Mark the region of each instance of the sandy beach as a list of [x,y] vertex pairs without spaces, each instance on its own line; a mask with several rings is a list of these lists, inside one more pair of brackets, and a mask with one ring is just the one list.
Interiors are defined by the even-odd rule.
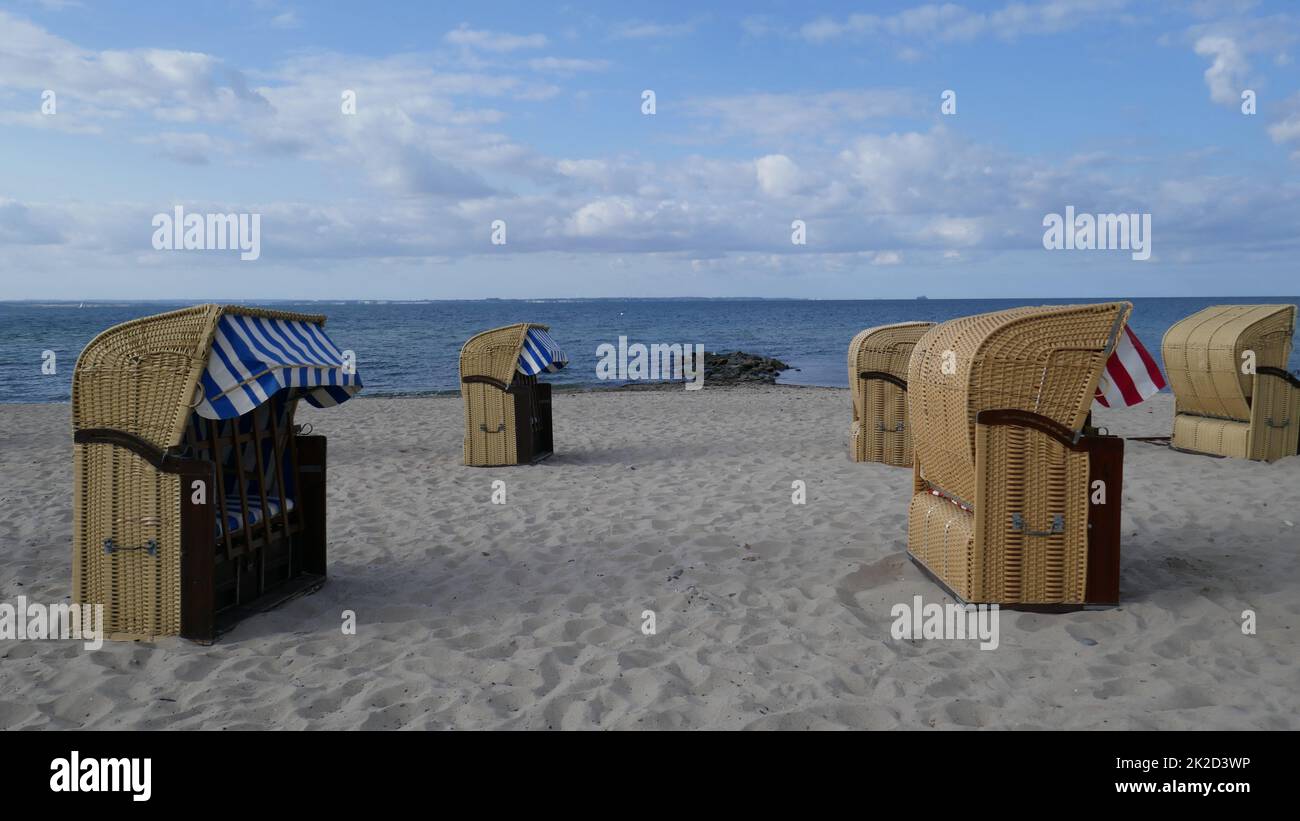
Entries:
[[[557,729],[1300,728],[1300,457],[1268,464],[1182,454],[1150,443],[1126,443],[1121,607],[1057,615],[1002,611],[998,649],[981,651],[975,641],[904,641],[889,635],[894,603],[949,600],[904,555],[910,470],[849,461],[850,399],[845,389],[777,387],[557,393],[554,406],[556,455],[538,466],[484,469],[461,466],[462,410],[457,396],[358,400],[324,411],[303,407],[299,419],[329,437],[329,583],[317,593],[244,622],[209,648],[178,639],[111,644],[87,653],[79,642],[0,641],[0,728],[213,729],[458,728]],[[72,459],[69,405],[0,405],[0,601],[66,602],[70,584]],[[1168,435],[1173,399],[1167,393],[1134,408],[1097,414],[1098,423],[1124,436]],[[1241,614],[1257,613],[1257,635],[1243,635]],[[495,480],[506,481],[506,505],[491,504]],[[795,480],[806,482],[807,504],[791,504]],[[356,636],[340,630],[346,609],[357,614]],[[645,610],[655,611],[656,634],[641,632]]]

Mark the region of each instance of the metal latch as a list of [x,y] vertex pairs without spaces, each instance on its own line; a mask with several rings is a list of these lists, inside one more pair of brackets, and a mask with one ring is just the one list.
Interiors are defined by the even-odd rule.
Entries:
[[1052,522],[1050,530],[1044,531],[1038,531],[1026,530],[1023,515],[1018,512],[1013,512],[1011,518],[1011,528],[1013,532],[1025,532],[1027,536],[1042,537],[1065,533],[1065,529],[1064,514],[1053,514]]
[[104,540],[103,544],[104,554],[110,555],[116,552],[129,552],[142,550],[152,557],[157,556],[158,550],[158,545],[157,541],[152,539],[142,546],[128,548],[122,547],[117,545],[112,537]]

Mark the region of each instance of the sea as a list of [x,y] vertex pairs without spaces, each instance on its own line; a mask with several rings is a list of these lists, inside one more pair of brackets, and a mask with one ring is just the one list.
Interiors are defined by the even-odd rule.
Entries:
[[[857,331],[874,325],[913,320],[937,321],[1024,305],[1094,302],[1098,299],[992,299],[828,300],[683,298],[679,299],[570,299],[524,300],[249,302],[241,304],[327,315],[326,331],[339,348],[353,350],[367,396],[394,396],[458,391],[458,353],[465,340],[479,331],[523,321],[546,324],[571,361],[567,368],[546,378],[557,385],[588,387],[612,384],[597,379],[597,348],[606,343],[617,346],[621,335],[631,343],[701,345],[711,352],[740,350],[777,358],[792,366],[778,381],[788,384],[847,387],[846,346]],[[0,301],[0,403],[69,402],[71,379],[77,355],[94,336],[117,323],[190,305],[195,301],[147,302]],[[1158,360],[1162,335],[1175,322],[1207,306],[1219,304],[1300,303],[1300,296],[1135,298],[1130,326]],[[1300,372],[1300,350],[1292,352],[1289,369]]]

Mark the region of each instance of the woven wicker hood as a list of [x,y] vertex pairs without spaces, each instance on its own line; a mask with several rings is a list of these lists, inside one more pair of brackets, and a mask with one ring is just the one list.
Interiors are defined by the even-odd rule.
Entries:
[[1083,428],[1104,364],[1133,308],[1129,302],[1080,305],[1025,307],[957,319],[935,326],[917,342],[908,367],[909,406],[916,458],[923,468],[927,480],[960,500],[973,501],[976,487],[974,433],[976,414],[982,410],[1015,409],[1041,414],[1076,432]]
[[1286,369],[1291,350],[1296,311],[1295,305],[1222,305],[1207,308],[1173,325],[1162,340],[1162,354],[1169,383],[1175,394],[1178,412],[1241,421],[1249,420],[1253,375],[1243,371],[1243,352],[1254,351],[1256,367],[1267,366]]
[[[878,371],[906,379],[908,366],[915,344],[935,323],[918,321],[872,327],[859,332],[851,341],[848,351],[848,364],[849,384],[853,385],[861,372]],[[855,416],[861,416],[860,397],[857,391],[852,391]]]
[[489,380],[503,390],[507,389],[513,380],[518,362],[529,330],[534,328],[549,332],[549,326],[533,323],[520,323],[479,333],[471,338],[462,347],[459,366],[461,379],[474,378]]
[[304,322],[323,326],[324,316],[232,306],[205,304],[130,321],[105,330],[90,342],[78,358],[72,384],[72,415],[74,429],[109,428],[133,434],[164,450],[180,444],[187,421],[196,406],[195,395],[198,382],[208,364],[214,333],[222,315],[231,314]]

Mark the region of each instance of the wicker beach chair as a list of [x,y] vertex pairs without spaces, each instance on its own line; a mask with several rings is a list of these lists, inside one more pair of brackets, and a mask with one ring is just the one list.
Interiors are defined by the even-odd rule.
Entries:
[[202,305],[127,322],[99,334],[80,354],[73,377],[74,489],[73,602],[104,606],[105,632],[117,640],[177,635],[208,643],[243,616],[321,586],[326,575],[325,438],[298,432],[293,417],[300,398],[322,408],[346,400],[362,386],[353,363],[323,332],[324,317],[219,305]]
[[553,454],[551,386],[538,380],[538,374],[557,371],[567,364],[567,358],[551,338],[545,325],[521,323],[480,333],[467,340],[460,353],[461,390],[465,415],[464,463],[468,466],[501,466],[533,463]]
[[1128,302],[1107,304],[1019,308],[949,321],[933,327],[916,345],[908,368],[909,412],[914,440],[914,494],[909,507],[908,552],[912,559],[962,602],[1058,608],[1117,603],[1123,439],[1093,434],[1085,427],[1100,375],[1132,308]]
[[868,328],[855,335],[848,348],[848,372],[853,404],[853,422],[851,432],[851,455],[854,461],[882,462],[891,465],[909,467],[912,463],[912,436],[907,421],[907,367],[915,344],[934,324],[929,322],[907,322]]
[[1295,305],[1224,305],[1209,307],[1173,325],[1163,337],[1162,352],[1169,383],[1175,395],[1175,413],[1172,445],[1176,448],[1215,455],[1269,461],[1296,454],[1300,444],[1300,379],[1287,371],[1297,310]]

